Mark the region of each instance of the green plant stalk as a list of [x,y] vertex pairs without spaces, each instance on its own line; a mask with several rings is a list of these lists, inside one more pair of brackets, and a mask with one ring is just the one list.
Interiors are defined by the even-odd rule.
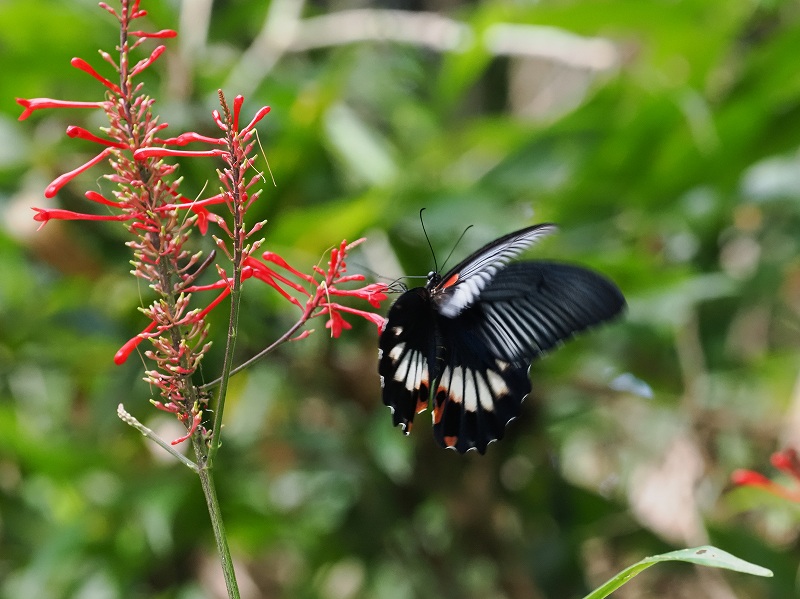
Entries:
[[[227,337],[220,385],[217,396],[217,403],[212,432],[212,436],[207,455],[207,467],[211,469],[215,457],[220,445],[220,439],[227,388],[233,366],[234,352],[238,330],[238,324],[240,308],[244,234],[244,210],[242,203],[238,165],[230,164],[230,173],[234,179],[231,183],[231,211],[233,218],[232,240],[233,244],[232,266],[233,270],[230,311]],[[218,96],[229,126],[227,138],[231,156],[235,156],[234,149],[238,132],[233,130],[233,123],[227,103],[221,89]]]
[[[229,599],[240,599],[240,594],[217,495],[212,472],[214,459],[219,448],[227,388],[231,373],[238,330],[238,324],[240,309],[244,230],[244,217],[237,169],[235,165],[230,165],[230,171],[234,179],[231,186],[233,196],[231,200],[233,222],[232,241],[233,239],[231,302],[220,386],[217,395],[217,400],[210,444],[206,445],[199,431],[191,436],[200,467],[198,472],[208,508]],[[229,148],[233,149],[235,133],[227,104],[221,91],[219,91],[220,101],[229,124],[228,137]]]
[[[240,599],[240,595],[233,562],[226,535],[211,468],[207,463],[206,467],[199,468],[198,473],[205,498],[214,534],[229,599]],[[193,435],[192,438],[195,451],[199,462],[206,459],[204,443],[200,435]]]

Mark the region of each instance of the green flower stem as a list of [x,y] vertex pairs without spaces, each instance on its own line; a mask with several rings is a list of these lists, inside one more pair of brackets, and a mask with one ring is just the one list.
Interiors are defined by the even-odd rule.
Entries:
[[226,344],[220,386],[218,391],[211,439],[207,454],[207,465],[210,469],[220,445],[220,439],[227,388],[233,366],[234,352],[238,330],[244,251],[243,245],[245,238],[243,193],[245,188],[241,178],[240,164],[236,163],[237,157],[238,131],[234,131],[234,122],[222,90],[218,90],[219,98],[228,126],[227,140],[232,162],[228,166],[231,178],[230,205],[233,218],[232,238],[233,250],[231,258],[233,271],[230,297],[231,301]]
[[[240,599],[240,595],[233,562],[228,544],[210,464],[206,463],[203,467],[199,468],[198,473],[205,498],[214,534],[229,599]],[[206,459],[204,443],[200,435],[193,435],[192,439],[198,460],[202,462]]]

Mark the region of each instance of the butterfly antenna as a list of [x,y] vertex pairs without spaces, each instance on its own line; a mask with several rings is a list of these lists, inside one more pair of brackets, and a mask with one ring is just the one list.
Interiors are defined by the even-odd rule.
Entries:
[[432,254],[434,262],[434,269],[437,273],[439,270],[438,265],[436,259],[435,253],[425,227],[423,218],[422,214],[425,208],[421,208],[419,214],[420,222],[428,244]]
[[448,255],[443,265],[443,269],[457,247],[469,229],[475,225],[468,225],[465,229],[460,236],[454,245],[452,249]]

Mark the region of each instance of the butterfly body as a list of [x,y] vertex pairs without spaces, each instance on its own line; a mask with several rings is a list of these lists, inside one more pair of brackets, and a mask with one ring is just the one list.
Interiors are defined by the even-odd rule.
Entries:
[[504,236],[478,250],[444,275],[429,273],[427,285],[404,292],[390,309],[380,340],[379,370],[383,389],[383,402],[392,409],[393,422],[409,434],[416,414],[426,410],[432,399],[434,436],[439,444],[462,453],[474,448],[483,454],[488,444],[503,437],[506,425],[520,414],[521,403],[531,390],[528,371],[533,360],[578,332],[618,315],[625,306],[624,298],[614,284],[594,272],[576,266],[547,262],[506,263],[556,227],[550,224],[531,226]]

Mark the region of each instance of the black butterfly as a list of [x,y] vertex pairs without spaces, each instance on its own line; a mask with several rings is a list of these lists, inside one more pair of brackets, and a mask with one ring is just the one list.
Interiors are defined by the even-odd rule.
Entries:
[[625,299],[615,284],[590,270],[570,265],[539,261],[507,263],[534,243],[557,228],[552,224],[538,224],[506,235],[479,249],[443,276],[431,271],[426,286],[408,290],[393,304],[380,337],[379,371],[383,390],[383,402],[392,409],[394,425],[401,425],[405,433],[410,434],[415,414],[426,410],[432,398],[434,437],[440,445],[462,452],[475,448],[483,455],[488,444],[503,437],[506,425],[520,413],[521,403],[531,390],[528,372],[533,360],[575,334],[618,315],[625,307]]

